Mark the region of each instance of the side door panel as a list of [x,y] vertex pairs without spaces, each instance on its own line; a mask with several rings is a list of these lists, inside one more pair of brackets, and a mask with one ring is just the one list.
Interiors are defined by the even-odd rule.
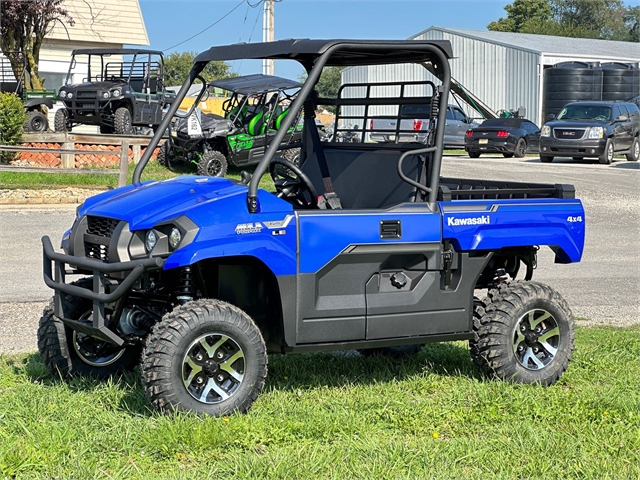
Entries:
[[[299,212],[298,302],[296,342],[301,344],[361,340],[380,337],[384,328],[377,326],[388,321],[387,308],[409,312],[433,307],[420,303],[425,291],[439,286],[439,282],[423,280],[428,270],[436,269],[439,265],[441,237],[441,215],[431,212],[423,205],[413,204],[412,208],[402,208],[376,212],[349,211]],[[390,275],[406,271],[407,281],[403,288],[387,291]],[[369,334],[368,315],[381,315],[379,320],[374,319]],[[404,336],[400,330],[392,336]]]

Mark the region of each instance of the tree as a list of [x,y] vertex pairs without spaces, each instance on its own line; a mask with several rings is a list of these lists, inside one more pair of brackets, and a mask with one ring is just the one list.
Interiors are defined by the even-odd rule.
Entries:
[[[23,68],[28,72],[24,79],[26,88],[43,89],[43,80],[39,76],[38,69],[40,50],[44,39],[57,22],[66,23],[72,26],[74,22],[66,10],[61,6],[64,0],[33,0],[29,1],[13,0],[0,0],[0,48],[5,55],[10,60],[14,74],[18,79],[22,76]],[[11,54],[18,51],[23,56]],[[24,65],[21,58],[25,60]]]
[[[322,71],[321,75],[316,86],[316,90],[321,98],[336,98],[340,87],[342,83],[341,80],[341,72],[346,67],[325,67]],[[308,75],[305,73],[299,76],[299,81],[304,82]],[[327,106],[327,110],[335,113],[335,106]]]
[[[190,71],[197,53],[189,51],[190,52],[174,52],[165,57],[165,81],[168,86],[182,85]],[[213,61],[206,66],[201,75],[207,82],[217,79],[224,78],[237,75],[229,71],[231,67],[228,63],[221,61]]]
[[572,37],[628,41],[637,41],[637,23],[639,7],[627,8],[621,0],[516,0],[511,4],[506,5],[507,16],[491,23],[487,26],[488,30],[552,35]]

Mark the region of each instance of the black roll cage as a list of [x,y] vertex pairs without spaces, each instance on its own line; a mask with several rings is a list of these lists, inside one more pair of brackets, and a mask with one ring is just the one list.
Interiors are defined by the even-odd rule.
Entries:
[[[134,170],[133,183],[140,183],[142,172],[159,142],[163,132],[167,129],[180,104],[191,86],[208,63],[213,60],[231,60],[245,58],[290,59],[299,61],[307,72],[307,79],[289,108],[292,115],[287,115],[278,131],[252,175],[247,194],[247,207],[250,214],[259,212],[257,193],[260,178],[265,174],[272,159],[275,155],[287,132],[303,108],[305,101],[311,96],[324,66],[376,65],[406,63],[417,63],[425,67],[430,62],[431,71],[435,72],[442,83],[438,87],[440,105],[447,105],[451,83],[451,74],[448,59],[453,57],[450,41],[408,41],[318,40],[285,40],[277,42],[252,44],[239,44],[222,47],[214,47],[195,58],[193,67],[160,125],[140,161]],[[427,194],[427,205],[435,212],[441,167],[446,116],[446,108],[440,108],[438,112],[434,145],[407,153],[432,153],[432,164],[426,185],[410,182],[414,186]]]

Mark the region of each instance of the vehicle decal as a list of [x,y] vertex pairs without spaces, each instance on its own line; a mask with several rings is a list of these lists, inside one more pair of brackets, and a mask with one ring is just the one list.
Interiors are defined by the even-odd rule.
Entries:
[[260,233],[263,228],[262,224],[259,222],[254,222],[252,223],[238,224],[235,229],[235,234],[239,234]]
[[447,217],[447,226],[456,226],[479,225],[486,225],[490,224],[490,215],[484,215],[479,217],[463,218]]
[[267,228],[272,229],[281,229],[286,228],[294,217],[294,215],[287,215],[283,220],[275,221],[268,221],[262,222]]

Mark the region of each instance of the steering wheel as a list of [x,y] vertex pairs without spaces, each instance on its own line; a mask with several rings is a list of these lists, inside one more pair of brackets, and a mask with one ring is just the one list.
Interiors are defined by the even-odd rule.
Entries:
[[601,121],[606,121],[607,119],[605,115],[599,115],[595,117],[594,120]]
[[304,209],[313,209],[318,207],[318,196],[315,188],[307,176],[300,169],[300,168],[282,157],[274,157],[269,166],[269,171],[275,186],[278,198],[282,198],[288,201],[294,205]]

